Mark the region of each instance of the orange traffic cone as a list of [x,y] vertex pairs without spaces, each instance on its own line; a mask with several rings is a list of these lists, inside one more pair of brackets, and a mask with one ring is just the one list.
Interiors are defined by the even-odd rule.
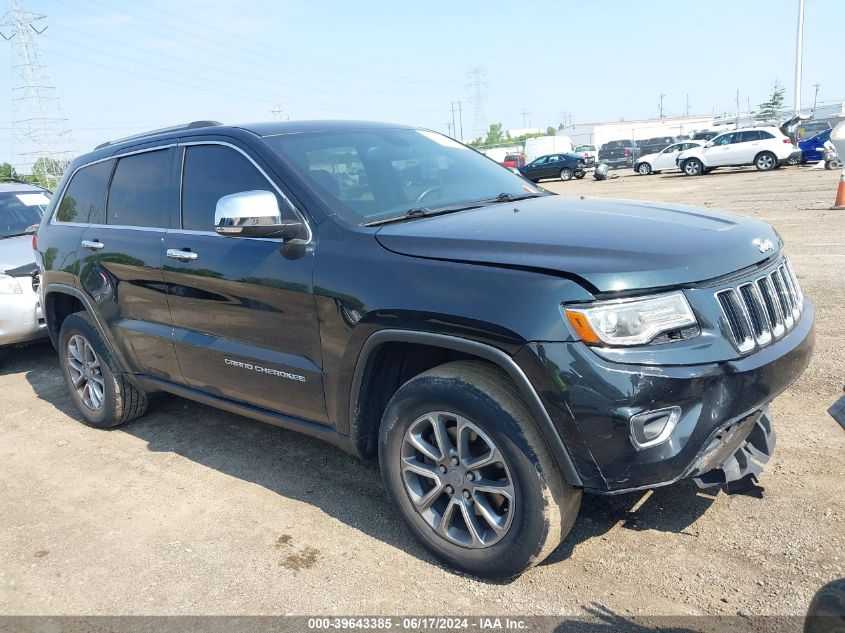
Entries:
[[842,172],[837,190],[836,198],[834,204],[830,209],[839,210],[845,210],[845,168]]

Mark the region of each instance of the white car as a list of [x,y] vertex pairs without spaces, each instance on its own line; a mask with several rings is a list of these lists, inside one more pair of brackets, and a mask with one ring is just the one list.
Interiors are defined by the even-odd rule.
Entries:
[[670,145],[661,151],[644,155],[638,158],[633,167],[634,171],[641,175],[647,175],[667,170],[679,169],[676,160],[680,153],[704,145],[706,141],[685,140]]
[[677,158],[677,164],[685,175],[694,176],[704,174],[718,167],[752,165],[761,171],[768,171],[776,168],[787,162],[793,155],[800,158],[801,150],[794,145],[792,140],[776,127],[758,127],[732,130],[718,135],[702,146],[682,152]]
[[50,192],[35,186],[21,183],[2,183],[0,187],[0,353],[4,346],[25,342],[46,336],[47,332],[38,295],[39,280],[33,248],[33,235],[50,200]]

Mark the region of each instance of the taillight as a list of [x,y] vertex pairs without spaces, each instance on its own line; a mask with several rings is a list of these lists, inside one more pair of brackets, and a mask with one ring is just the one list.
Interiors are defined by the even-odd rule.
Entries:
[[793,144],[793,140],[787,137],[784,137],[783,139],[783,143],[788,144]]
[[37,234],[33,232],[32,239],[32,249],[37,252]]
[[630,154],[630,150],[627,148],[625,148],[624,151],[624,156],[629,156]]

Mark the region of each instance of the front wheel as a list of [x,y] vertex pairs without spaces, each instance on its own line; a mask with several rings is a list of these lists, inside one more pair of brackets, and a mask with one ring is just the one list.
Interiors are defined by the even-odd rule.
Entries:
[[703,164],[700,160],[695,158],[690,158],[692,159],[688,159],[683,163],[682,170],[685,175],[691,176],[695,176],[700,175],[704,173],[704,168]]
[[379,455],[382,474],[393,503],[417,539],[436,556],[453,567],[478,576],[506,578],[515,576],[546,558],[571,529],[580,505],[581,491],[566,484],[519,393],[504,372],[483,362],[460,361],[442,365],[413,378],[399,389],[388,404],[379,432]]
[[651,165],[646,162],[641,162],[636,168],[637,173],[644,176],[651,174],[652,170]]
[[581,179],[585,177],[586,173],[584,172],[577,172],[574,174],[576,179]]
[[574,174],[572,170],[568,168],[562,168],[559,175],[562,181],[566,181],[571,180]]
[[769,171],[774,169],[778,165],[777,157],[773,154],[769,152],[763,152],[756,157],[754,163],[757,170],[762,171]]

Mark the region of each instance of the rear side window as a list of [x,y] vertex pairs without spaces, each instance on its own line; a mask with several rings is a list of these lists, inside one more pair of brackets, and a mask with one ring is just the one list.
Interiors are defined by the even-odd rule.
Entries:
[[81,168],[75,173],[67,187],[63,196],[55,219],[60,222],[67,222],[105,224],[105,215],[104,210],[107,185],[115,161],[108,160]]
[[754,130],[749,131],[744,131],[739,134],[739,142],[747,142],[756,141],[761,139],[761,135],[760,131]]
[[[187,230],[214,231],[214,218],[217,201],[223,196],[246,191],[262,190],[276,193],[275,189],[247,158],[235,150],[225,146],[215,145],[198,145],[187,147],[185,159],[182,186],[182,228]],[[279,209],[285,209],[283,201],[279,198]]]
[[114,174],[109,192],[107,206],[107,221],[109,225],[150,227],[163,227],[169,212],[170,150],[158,150],[132,155],[119,159]]

